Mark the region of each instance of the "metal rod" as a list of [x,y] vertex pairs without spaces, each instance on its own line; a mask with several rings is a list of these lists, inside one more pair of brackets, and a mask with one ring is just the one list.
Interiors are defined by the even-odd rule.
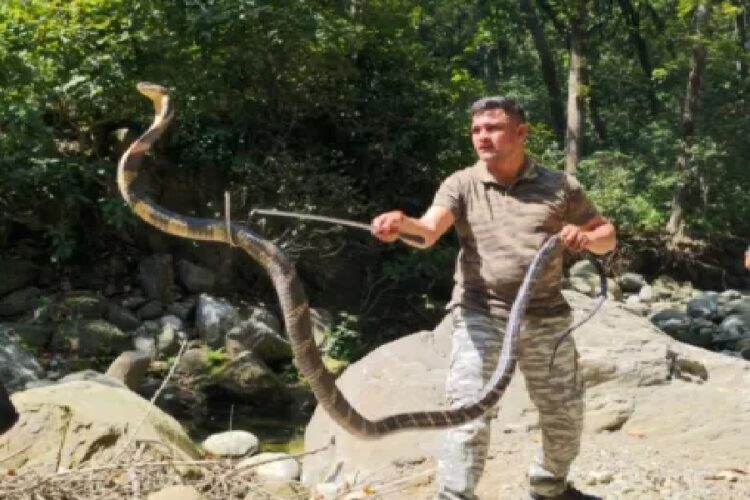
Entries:
[[[291,212],[274,209],[252,209],[250,213],[250,218],[255,215],[272,216],[291,218],[297,219],[310,220],[351,227],[373,233],[373,228],[371,225],[345,219],[338,218],[319,215]],[[425,238],[419,235],[400,232],[399,238],[412,246],[423,248],[425,247]]]

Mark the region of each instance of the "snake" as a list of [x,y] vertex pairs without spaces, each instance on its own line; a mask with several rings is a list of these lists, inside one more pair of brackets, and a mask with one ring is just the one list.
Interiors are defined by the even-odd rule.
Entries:
[[[309,304],[301,281],[296,272],[293,262],[273,243],[246,226],[227,219],[193,217],[179,214],[154,202],[136,182],[143,158],[163,133],[174,116],[174,108],[169,89],[159,84],[139,82],[136,89],[153,103],[154,117],[150,126],[129,146],[120,159],[117,170],[117,184],[123,198],[132,211],[145,222],[168,234],[193,240],[220,242],[239,247],[265,270],[272,282],[278,298],[291,347],[295,366],[308,384],[315,398],[332,420],[347,432],[364,439],[375,439],[398,431],[422,429],[442,429],[457,426],[481,417],[499,402],[510,382],[516,367],[518,352],[518,338],[522,323],[523,314],[530,299],[531,289],[550,254],[559,241],[559,233],[550,236],[540,247],[530,263],[509,314],[506,332],[497,366],[475,401],[445,410],[403,412],[371,420],[356,409],[336,385],[336,376],[326,368],[314,339]],[[600,302],[587,318],[567,330],[565,336],[594,314],[606,297],[606,276],[600,268],[602,291]]]

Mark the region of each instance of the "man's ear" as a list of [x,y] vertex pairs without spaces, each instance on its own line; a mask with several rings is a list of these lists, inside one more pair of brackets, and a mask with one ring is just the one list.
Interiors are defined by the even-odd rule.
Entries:
[[520,123],[517,128],[517,132],[519,136],[520,139],[524,141],[527,139],[529,128],[527,123]]

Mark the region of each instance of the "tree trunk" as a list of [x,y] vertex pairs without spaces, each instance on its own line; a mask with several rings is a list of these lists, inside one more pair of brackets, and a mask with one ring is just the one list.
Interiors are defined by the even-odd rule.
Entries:
[[[738,46],[739,44],[741,54],[748,50],[746,47],[747,41],[747,23],[746,19],[747,13],[745,7],[741,12],[735,16],[735,29]],[[748,69],[743,57],[740,55],[736,63],[739,78],[742,80],[746,79],[748,75]],[[743,7],[742,2],[739,2],[739,7]]]
[[558,139],[561,143],[564,139],[565,129],[565,116],[561,89],[554,59],[544,33],[543,27],[530,0],[520,0],[520,6],[524,16],[526,24],[532,36],[534,44],[540,59],[542,74],[547,90],[550,113],[554,130]]
[[585,107],[584,85],[586,78],[584,73],[586,68],[585,43],[585,8],[583,4],[571,19],[570,34],[570,56],[568,86],[567,119],[566,140],[565,171],[574,175],[580,158],[582,141]]
[[676,161],[676,168],[681,181],[676,188],[672,203],[672,208],[669,220],[666,227],[666,231],[673,236],[680,236],[684,229],[684,218],[686,203],[686,194],[688,186],[688,151],[693,141],[695,133],[697,103],[700,93],[705,66],[706,48],[703,37],[710,13],[706,4],[700,3],[696,9],[695,16],[696,30],[698,37],[691,50],[690,61],[690,68],[681,118],[682,130],[682,135]]
[[658,101],[655,94],[652,81],[652,76],[653,68],[650,59],[646,42],[642,36],[640,30],[640,17],[639,13],[630,0],[618,0],[619,5],[629,22],[629,37],[636,50],[639,62],[643,71],[645,80],[650,110],[652,114],[656,114],[658,110]]

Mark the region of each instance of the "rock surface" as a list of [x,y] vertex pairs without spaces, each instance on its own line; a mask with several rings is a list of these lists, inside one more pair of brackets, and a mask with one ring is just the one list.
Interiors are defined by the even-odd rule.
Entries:
[[[13,394],[12,399],[20,414],[19,422],[7,433],[0,437],[0,456],[6,457],[2,464],[3,468],[14,469],[21,473],[27,469],[48,473],[81,466],[106,463],[114,458],[126,444],[138,441],[146,444],[143,458],[163,459],[165,451],[176,460],[190,460],[198,457],[198,451],[177,421],[128,389],[113,387],[90,381],[78,381],[27,390]],[[137,436],[129,435],[137,428]]]
[[[581,357],[581,371],[587,386],[587,414],[581,455],[573,465],[570,478],[582,489],[609,498],[746,498],[750,487],[750,440],[746,439],[750,415],[750,362],[683,344],[658,331],[648,320],[625,310],[621,305],[609,301],[600,313],[575,333]],[[328,490],[347,485],[348,491],[382,490],[382,498],[430,498],[434,493],[434,457],[439,453],[442,436],[440,431],[402,432],[378,440],[362,441],[346,434],[318,409],[306,431],[306,451],[318,449],[335,436],[335,446],[304,458],[302,480],[312,485],[328,481]],[[442,403],[450,327],[445,321],[433,332],[422,332],[385,345],[347,369],[337,382],[357,408],[372,419],[399,411],[438,408]],[[516,374],[493,421],[488,464],[478,489],[479,498],[523,498],[526,493],[525,473],[540,441],[536,412],[526,394],[522,376]],[[592,307],[594,301],[574,292],[565,292],[579,316]]]

